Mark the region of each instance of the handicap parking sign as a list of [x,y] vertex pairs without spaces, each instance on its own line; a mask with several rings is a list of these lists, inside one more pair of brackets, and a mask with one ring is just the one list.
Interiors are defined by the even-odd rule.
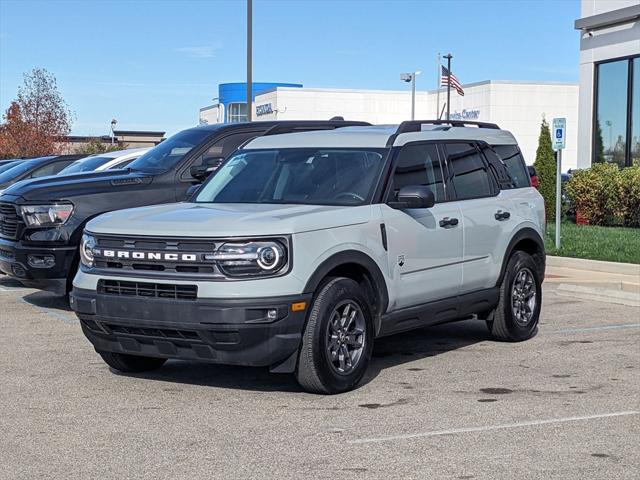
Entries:
[[553,150],[561,150],[565,148],[566,140],[566,118],[553,118],[553,129],[554,133],[553,144]]

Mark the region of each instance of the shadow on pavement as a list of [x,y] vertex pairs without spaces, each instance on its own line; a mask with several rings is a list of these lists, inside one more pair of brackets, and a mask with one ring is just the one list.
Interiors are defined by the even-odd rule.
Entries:
[[[483,320],[467,320],[408,332],[376,340],[372,361],[361,385],[368,383],[375,379],[382,370],[404,364],[408,365],[417,360],[438,355],[491,339]],[[113,371],[118,375],[167,382],[253,391],[272,392],[276,391],[289,392],[302,392],[293,375],[283,374],[272,374],[265,368],[240,367],[181,361],[169,361],[159,370],[143,374],[125,374]]]
[[69,304],[69,300],[67,296],[56,295],[52,293],[43,291],[36,291],[36,292],[28,294],[23,297],[24,301],[37,307],[43,308],[60,310],[68,312],[73,312]]

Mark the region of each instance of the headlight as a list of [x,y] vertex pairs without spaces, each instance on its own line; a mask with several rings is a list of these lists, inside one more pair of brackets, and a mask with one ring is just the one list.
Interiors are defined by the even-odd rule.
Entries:
[[96,246],[96,241],[94,237],[90,235],[85,233],[82,238],[80,246],[80,256],[82,264],[90,268],[94,266],[94,255],[93,250]]
[[265,276],[274,275],[281,271],[287,264],[288,259],[287,250],[283,242],[275,241],[254,241],[243,243],[230,242],[222,244],[211,258],[216,261],[221,271],[226,275],[232,277],[257,276]]
[[73,211],[73,205],[69,204],[60,204],[58,205],[34,205],[22,206],[21,209],[22,216],[25,222],[28,227],[47,227],[63,225],[69,218]]

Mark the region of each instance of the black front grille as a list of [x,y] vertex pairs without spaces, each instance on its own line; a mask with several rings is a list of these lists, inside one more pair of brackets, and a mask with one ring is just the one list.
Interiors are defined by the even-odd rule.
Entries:
[[171,340],[201,340],[197,332],[192,330],[172,329],[162,328],[140,327],[127,326],[112,324],[103,324],[111,333],[115,334],[165,338]]
[[0,203],[0,236],[6,238],[15,239],[17,235],[19,221],[19,217],[15,206],[8,203]]
[[[205,255],[212,254],[215,250],[217,240],[195,239],[170,239],[153,237],[135,238],[120,238],[109,236],[96,235],[98,253],[95,257],[95,268],[103,270],[142,271],[151,276],[183,274],[182,275],[199,276],[210,278],[225,278],[211,260],[204,260]],[[178,260],[174,261],[143,258],[134,258],[133,252],[140,254],[152,253],[157,254],[195,254],[195,261]],[[126,252],[128,256],[119,256],[119,252]],[[111,256],[100,252],[111,251]]]
[[109,280],[99,280],[98,285],[98,292],[102,294],[109,295],[132,297],[159,298],[165,299],[194,300],[197,298],[197,285],[163,284],[129,281]]

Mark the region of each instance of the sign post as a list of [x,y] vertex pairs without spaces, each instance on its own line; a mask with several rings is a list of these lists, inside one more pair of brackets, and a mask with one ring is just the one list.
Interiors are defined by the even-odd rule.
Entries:
[[560,249],[560,238],[562,203],[561,193],[562,187],[561,171],[562,155],[562,151],[565,147],[566,143],[566,118],[554,118],[552,124],[552,140],[553,148],[557,153],[556,186],[556,197],[555,242],[556,249]]

